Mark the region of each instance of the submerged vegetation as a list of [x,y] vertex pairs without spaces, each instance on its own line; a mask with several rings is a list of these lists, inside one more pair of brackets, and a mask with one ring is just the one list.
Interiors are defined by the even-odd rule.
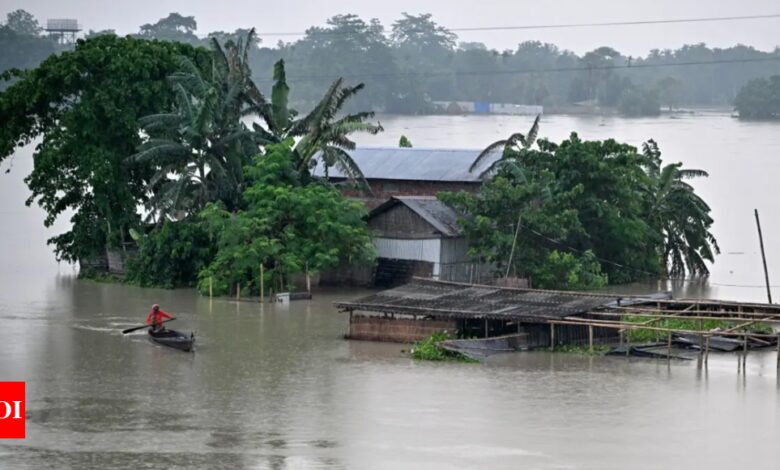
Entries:
[[[686,180],[708,176],[705,171],[682,168],[680,163],[664,165],[657,144],[651,140],[639,152],[635,147],[612,140],[583,142],[576,133],[560,143],[536,139],[536,123],[527,135],[517,134],[493,144],[477,159],[472,170],[493,177],[484,182],[480,193],[443,193],[438,197],[463,213],[460,223],[470,242],[472,258],[495,264],[500,272],[530,279],[535,287],[557,289],[597,289],[609,283],[624,283],[663,275],[672,277],[708,275],[707,261],[712,262],[719,248],[710,231],[713,221],[708,207]],[[492,151],[502,152],[500,158],[485,169],[484,159]]]
[[751,80],[740,89],[735,100],[735,107],[739,114],[740,118],[753,119],[780,119],[780,74],[771,76],[767,79],[763,78],[758,78]]
[[432,361],[449,361],[472,362],[479,362],[462,354],[446,350],[439,345],[440,342],[452,339],[447,331],[441,331],[434,334],[422,341],[414,344],[409,353],[414,359]]
[[[356,147],[351,135],[357,132],[375,134],[383,130],[370,111],[348,111],[377,107],[377,88],[364,92],[364,84],[349,85],[341,77],[313,91],[296,85],[298,102],[312,104],[308,114],[293,109],[287,66],[300,67],[301,50],[279,46],[291,59],[274,61],[269,97],[254,83],[252,65],[257,59],[259,41],[252,30],[211,36],[206,50],[194,38],[195,19],[172,15],[157,24],[144,26],[138,39],[98,33],[77,42],[73,50],[49,57],[38,68],[2,74],[13,82],[0,96],[0,160],[12,155],[17,147],[41,139],[34,153],[35,167],[26,180],[32,194],[27,204],[37,202],[47,213],[47,227],[63,214],[72,213],[70,231],[50,239],[58,259],[83,262],[106,258],[106,252],[123,253],[128,281],[147,286],[196,286],[203,292],[256,294],[263,287],[283,290],[295,274],[313,274],[345,262],[363,262],[373,257],[363,205],[348,201],[324,179],[314,176],[314,167],[335,168],[370,194],[364,175],[348,152]],[[583,141],[574,133],[558,144],[538,137],[539,117],[526,135],[518,132],[487,147],[471,167],[484,180],[481,193],[442,193],[441,199],[466,215],[461,221],[475,260],[492,264],[501,274],[530,278],[535,288],[590,289],[657,276],[705,275],[719,248],[711,233],[710,209],[687,181],[707,173],[662,163],[660,151],[652,140],[640,150],[613,140]],[[411,56],[433,54],[443,61],[455,46],[453,34],[433,22],[429,15],[406,15],[393,26],[392,41]],[[393,51],[377,26],[350,15],[334,17],[322,32],[352,27],[350,36],[339,36],[337,49],[378,55],[371,62],[378,68],[395,67]],[[606,85],[614,79],[607,66],[581,83],[583,98],[618,103]],[[321,53],[307,58],[324,70],[331,65],[319,61],[332,47],[318,42],[319,33],[311,30],[301,44]],[[580,60],[597,68],[620,59],[619,53],[602,47]],[[680,82],[666,79],[662,96],[672,101]],[[23,18],[13,27],[30,35],[33,24]],[[462,57],[482,56],[482,48],[468,46]],[[341,54],[348,71],[352,56]],[[488,165],[486,160],[499,151],[500,157]],[[412,146],[404,135],[398,145]],[[388,111],[398,102],[382,102]]]
[[[653,321],[645,316],[637,316],[627,315],[622,318],[623,322],[642,324],[649,324],[653,327],[680,330],[702,331],[705,332],[730,329],[735,328],[734,331],[764,334],[770,334],[774,331],[770,325],[760,323],[756,323],[745,326],[738,326],[741,324],[730,321],[714,320],[666,319],[661,319]],[[634,342],[643,342],[666,341],[666,335],[662,332],[648,329],[637,328],[627,330],[627,340]]]
[[[269,100],[254,86],[247,58],[255,34],[251,31],[244,37],[222,43],[213,39],[210,51],[179,43],[100,35],[77,43],[75,50],[48,58],[38,69],[6,73],[17,81],[0,95],[0,154],[5,158],[19,146],[43,138],[34,155],[35,168],[26,181],[33,193],[27,204],[37,201],[48,213],[47,226],[65,211],[74,211],[71,230],[50,240],[58,259],[81,262],[105,256],[106,250],[125,253],[127,280],[144,286],[187,287],[207,279],[216,294],[233,292],[236,286],[249,293],[257,292],[262,269],[269,288],[285,288],[284,280],[297,273],[314,273],[342,262],[364,261],[373,257],[361,205],[346,200],[339,192],[310,173],[315,164],[334,166],[360,183],[362,174],[347,152],[355,146],[349,135],[355,132],[379,133],[382,127],[369,121],[373,113],[343,114],[342,109],[364,86],[347,86],[337,78],[310,113],[301,115],[290,107],[283,60],[275,64],[273,93]],[[244,122],[255,119],[250,128]]]

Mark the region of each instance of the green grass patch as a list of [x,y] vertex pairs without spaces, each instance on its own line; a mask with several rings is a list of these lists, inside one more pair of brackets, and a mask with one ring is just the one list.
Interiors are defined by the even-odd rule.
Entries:
[[[698,331],[700,330],[707,331],[718,329],[724,330],[733,328],[738,325],[746,322],[742,321],[736,322],[732,321],[714,320],[665,319],[660,319],[649,324],[648,326],[671,329]],[[644,342],[663,341],[666,337],[666,332],[640,328],[638,329],[632,329],[627,331],[627,339],[632,342]],[[766,334],[771,334],[773,330],[770,325],[760,323],[756,323],[745,327],[740,328],[734,331]],[[652,318],[628,315],[622,318],[624,322],[633,323],[645,323]]]
[[440,346],[439,343],[446,340],[453,339],[445,330],[434,334],[422,341],[414,344],[410,351],[410,355],[415,359],[430,361],[448,361],[471,362],[480,362],[476,360],[459,353],[448,351]]

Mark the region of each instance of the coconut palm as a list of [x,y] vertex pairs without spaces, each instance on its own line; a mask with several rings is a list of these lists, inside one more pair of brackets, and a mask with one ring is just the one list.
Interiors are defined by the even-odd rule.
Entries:
[[707,171],[683,168],[681,163],[668,164],[661,167],[660,152],[655,142],[651,140],[643,145],[643,153],[648,159],[647,170],[653,181],[649,221],[659,231],[663,240],[660,248],[666,275],[673,277],[683,277],[687,271],[692,275],[708,275],[709,271],[704,260],[714,262],[714,255],[720,252],[717,242],[710,230],[713,220],[710,216],[710,208],[695,192],[692,186],[684,180],[708,176]]
[[480,173],[480,177],[484,177],[495,173],[503,166],[510,164],[516,164],[509,155],[508,151],[514,151],[521,152],[529,149],[534,143],[538,134],[540,115],[537,116],[527,134],[517,133],[512,134],[508,138],[496,141],[487,147],[479,154],[470,167],[468,171],[472,172],[478,168],[481,163],[499,151],[501,152],[501,157],[495,161],[486,169]]

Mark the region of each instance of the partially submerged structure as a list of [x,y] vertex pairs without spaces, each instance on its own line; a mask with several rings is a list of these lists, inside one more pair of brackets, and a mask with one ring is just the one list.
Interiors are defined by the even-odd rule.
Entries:
[[[626,297],[610,294],[543,290],[467,284],[414,278],[411,283],[349,302],[336,302],[336,307],[350,315],[349,337],[355,339],[407,342],[419,341],[434,332],[445,330],[466,338],[504,336],[511,334],[516,342],[521,338],[522,348],[551,347],[574,344],[593,346],[593,342],[623,340],[625,331],[639,329],[656,333],[656,342],[665,342],[670,351],[673,338],[696,347],[705,362],[710,349],[728,350],[737,343],[745,354],[750,346],[770,346],[778,344],[778,366],[780,366],[780,344],[776,328],[780,323],[780,305],[747,303],[712,300],[676,300],[667,295]],[[703,323],[712,319],[729,326],[719,330],[706,330]],[[665,320],[685,320],[696,327],[666,327]],[[774,332],[756,332],[749,328],[756,324],[773,325]]]
[[432,196],[394,196],[371,212],[368,219],[368,227],[371,233],[378,257],[375,278],[375,285],[390,286],[409,281],[413,276],[460,281],[468,281],[469,274],[473,269],[468,256],[468,243],[457,224],[458,214],[451,208]]
[[[476,336],[483,337],[503,335],[509,333],[527,333],[527,347],[547,346],[556,341],[562,344],[588,340],[588,330],[576,327],[562,326],[555,334],[556,338],[551,338],[550,321],[563,320],[618,301],[619,296],[574,292],[565,292],[478,285],[415,278],[411,283],[352,301],[335,303],[338,308],[350,313],[350,330],[348,336],[354,339],[407,342],[418,341],[426,337],[431,329],[438,331],[444,329],[469,337]],[[598,340],[617,334],[613,330],[597,327],[593,333]],[[404,322],[407,328],[399,329],[394,326],[399,320]],[[413,327],[416,323],[422,327]]]

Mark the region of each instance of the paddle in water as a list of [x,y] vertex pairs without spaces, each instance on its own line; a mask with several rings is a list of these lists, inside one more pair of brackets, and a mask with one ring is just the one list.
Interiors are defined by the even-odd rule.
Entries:
[[[139,330],[144,328],[148,328],[152,326],[153,325],[147,324],[144,325],[130,328],[122,331],[122,334],[127,334],[131,332]],[[167,323],[176,319],[175,317],[168,319],[158,323],[159,324]]]

